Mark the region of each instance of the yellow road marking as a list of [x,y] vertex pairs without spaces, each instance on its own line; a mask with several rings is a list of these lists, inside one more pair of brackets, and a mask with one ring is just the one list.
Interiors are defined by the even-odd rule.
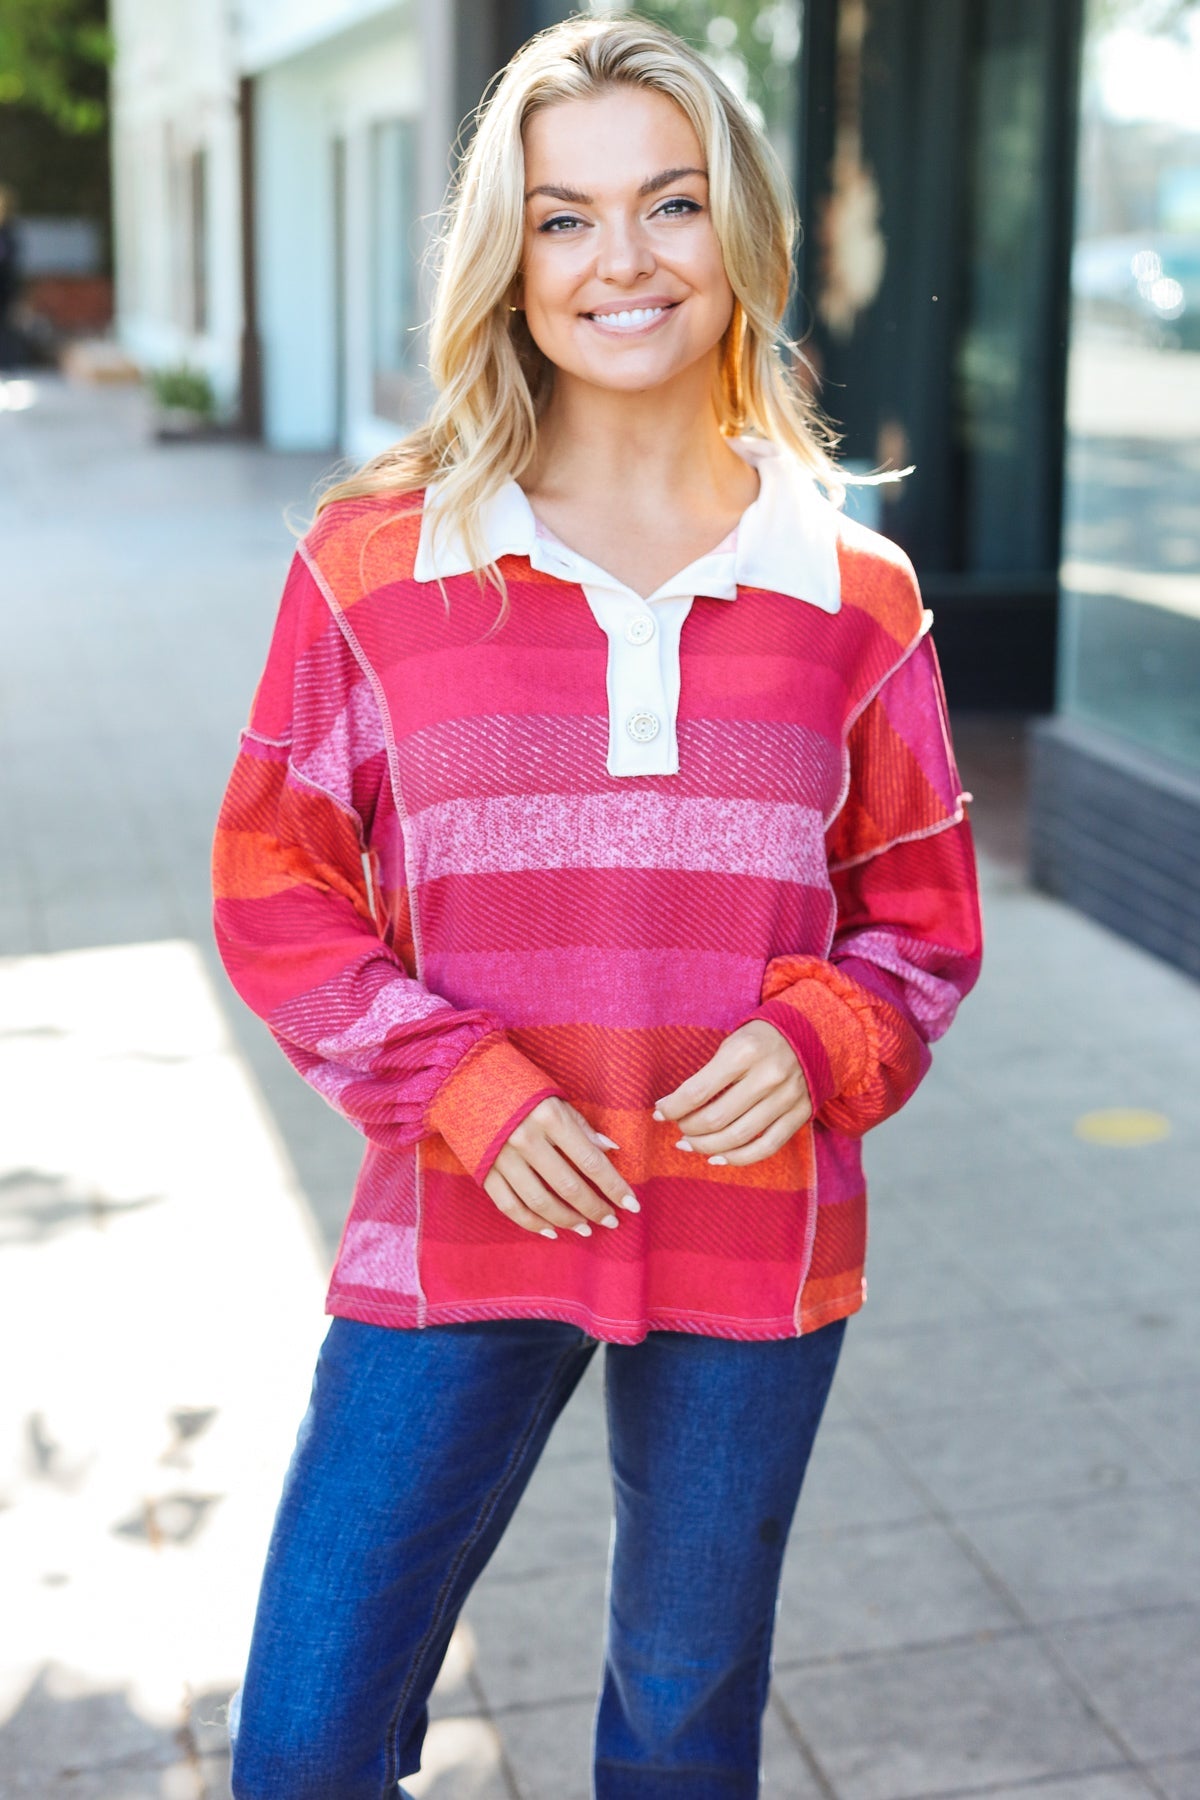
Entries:
[[1087,1142],[1109,1146],[1130,1147],[1161,1141],[1171,1133],[1171,1123],[1167,1116],[1156,1111],[1133,1108],[1107,1108],[1086,1113],[1077,1119],[1074,1127],[1075,1135]]

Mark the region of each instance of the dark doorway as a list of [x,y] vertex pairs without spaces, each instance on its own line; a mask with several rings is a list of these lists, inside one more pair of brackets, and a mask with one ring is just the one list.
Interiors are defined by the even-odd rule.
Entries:
[[800,274],[810,332],[806,348],[821,372],[823,404],[844,432],[844,454],[876,467],[915,464],[915,473],[886,496],[883,528],[913,556],[935,623],[950,699],[959,705],[1045,710],[1053,704],[1061,509],[1063,425],[1080,20],[1077,0],[811,0],[805,48],[802,211],[807,224]]

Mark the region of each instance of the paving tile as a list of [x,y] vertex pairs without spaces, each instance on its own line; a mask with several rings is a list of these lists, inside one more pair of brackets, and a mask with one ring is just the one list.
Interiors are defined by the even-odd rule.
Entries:
[[762,1800],[827,1800],[825,1791],[815,1777],[772,1693],[763,1718],[761,1788]]
[[463,1613],[476,1639],[475,1665],[489,1711],[516,1705],[541,1705],[553,1700],[578,1698],[598,1692],[605,1634],[606,1563],[589,1561],[575,1567],[521,1580],[491,1580],[486,1573],[472,1592]]
[[40,908],[40,920],[47,948],[56,951],[175,939],[181,935],[179,917],[169,894],[151,888],[109,900],[97,900],[81,892],[71,898],[44,902]]
[[1105,1408],[1135,1440],[1145,1444],[1150,1455],[1179,1477],[1192,1482],[1200,1481],[1200,1380],[1107,1393],[1102,1397]]
[[1167,1796],[1167,1800],[1200,1800],[1200,1758],[1157,1760],[1149,1766],[1149,1773],[1153,1775],[1160,1791]]
[[504,1752],[501,1737],[493,1721],[477,1716],[446,1715],[432,1719],[423,1745],[421,1771],[403,1777],[403,1787],[416,1800],[511,1800],[511,1792],[503,1770]]
[[854,1527],[901,1523],[928,1517],[930,1506],[881,1445],[876,1431],[854,1420],[830,1419],[827,1411],[814,1444],[792,1528],[792,1538]]
[[583,1566],[606,1566],[611,1522],[611,1479],[607,1457],[559,1457],[550,1462],[548,1450],[532,1477],[487,1569],[490,1579],[521,1579],[557,1569],[574,1569]]
[[1032,1328],[1058,1358],[1093,1386],[1112,1393],[1170,1382],[1193,1382],[1200,1377],[1200,1314],[1193,1287],[1170,1285],[1153,1300],[1131,1301],[1102,1310],[1076,1306],[1039,1315]]
[[[70,1671],[50,1666],[37,1675],[17,1706],[0,1724],[0,1790],[7,1800],[58,1800],[77,1795],[86,1800],[165,1800],[166,1789],[179,1784],[178,1768],[190,1766],[182,1757],[179,1734],[167,1724],[150,1722],[132,1707],[124,1690],[96,1691],[74,1678]],[[185,1790],[179,1800],[202,1800]]]
[[1035,1333],[1021,1323],[995,1318],[874,1332],[847,1333],[838,1373],[864,1411],[880,1421],[895,1416],[975,1406],[993,1397],[1064,1399],[1071,1389],[1068,1373]]
[[1155,1791],[1135,1768],[1103,1772],[1095,1770],[1083,1775],[1037,1783],[986,1789],[986,1800],[1147,1800]]
[[497,1721],[522,1800],[591,1800],[592,1737],[595,1709],[595,1700],[578,1700],[547,1705],[524,1707],[503,1713]]
[[816,1660],[850,1653],[898,1648],[1012,1626],[1015,1618],[943,1525],[930,1521],[791,1540],[785,1558],[775,1636],[776,1666],[806,1659]]
[[1118,1729],[1140,1760],[1200,1753],[1200,1611],[1192,1608],[1058,1628],[1046,1633],[1079,1677],[1101,1715]]
[[[592,1800],[591,1765],[596,1701],[578,1700],[543,1706],[514,1708],[504,1712],[497,1719],[522,1800]],[[763,1718],[761,1794],[767,1800],[826,1800],[825,1791],[820,1787],[776,1704],[769,1703]]]
[[1127,1492],[1084,1500],[1019,1506],[1006,1511],[967,1514],[958,1521],[962,1530],[1034,1622],[1070,1621],[1137,1608],[1200,1602],[1200,1541],[1194,1505],[1179,1492]]
[[903,1800],[1111,1767],[1122,1760],[1106,1734],[1033,1638],[1022,1635],[890,1653],[777,1671],[776,1692],[808,1742],[840,1800]]
[[1122,1303],[1134,1298],[1155,1299],[1163,1287],[1163,1262],[1146,1224],[1098,1215],[1094,1207],[1085,1208],[1064,1192],[1062,1176],[1056,1175],[1044,1184],[1044,1205],[1029,1212],[978,1221],[971,1243],[960,1250],[979,1286],[990,1293],[990,1305],[1017,1312],[1096,1304]]
[[1008,1401],[984,1403],[949,1414],[895,1417],[879,1426],[887,1443],[944,1508],[956,1515],[1031,1501],[1077,1497],[1135,1487],[1161,1487],[1170,1472],[1161,1461],[1146,1454],[1133,1433],[1122,1428],[1105,1404],[1078,1394],[1057,1402],[1014,1406]]
[[474,1678],[477,1648],[474,1630],[465,1619],[459,1618],[440,1671],[429,1698],[430,1716],[435,1718],[474,1715],[482,1711]]
[[869,1232],[866,1268],[868,1295],[861,1322],[873,1329],[926,1325],[935,1320],[948,1323],[981,1320],[995,1311],[995,1298],[976,1277],[966,1260],[952,1252],[909,1239],[901,1250],[878,1245],[873,1228]]

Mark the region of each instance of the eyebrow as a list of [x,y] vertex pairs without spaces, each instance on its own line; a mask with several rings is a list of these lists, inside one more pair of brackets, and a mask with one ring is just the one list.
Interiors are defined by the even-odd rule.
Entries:
[[[678,167],[663,171],[645,180],[637,190],[639,197],[646,197],[687,176],[697,176],[707,179],[707,171],[692,167]],[[526,202],[538,195],[543,195],[566,202],[585,205],[594,203],[591,196],[565,185],[543,184],[530,189],[525,196]]]

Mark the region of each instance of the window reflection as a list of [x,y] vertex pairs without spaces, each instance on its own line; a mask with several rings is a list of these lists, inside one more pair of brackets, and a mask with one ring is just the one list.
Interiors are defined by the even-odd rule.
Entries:
[[1084,53],[1076,232],[1073,256],[1064,560],[1063,701],[1065,708],[1175,759],[1200,767],[1200,245],[1200,5],[1194,0],[1089,0]]
[[[797,83],[802,24],[802,0],[640,0],[630,9],[665,26],[696,46],[738,96],[744,100],[758,123],[765,129],[791,181],[795,182]],[[592,0],[592,10],[602,13],[625,10],[604,0]]]

